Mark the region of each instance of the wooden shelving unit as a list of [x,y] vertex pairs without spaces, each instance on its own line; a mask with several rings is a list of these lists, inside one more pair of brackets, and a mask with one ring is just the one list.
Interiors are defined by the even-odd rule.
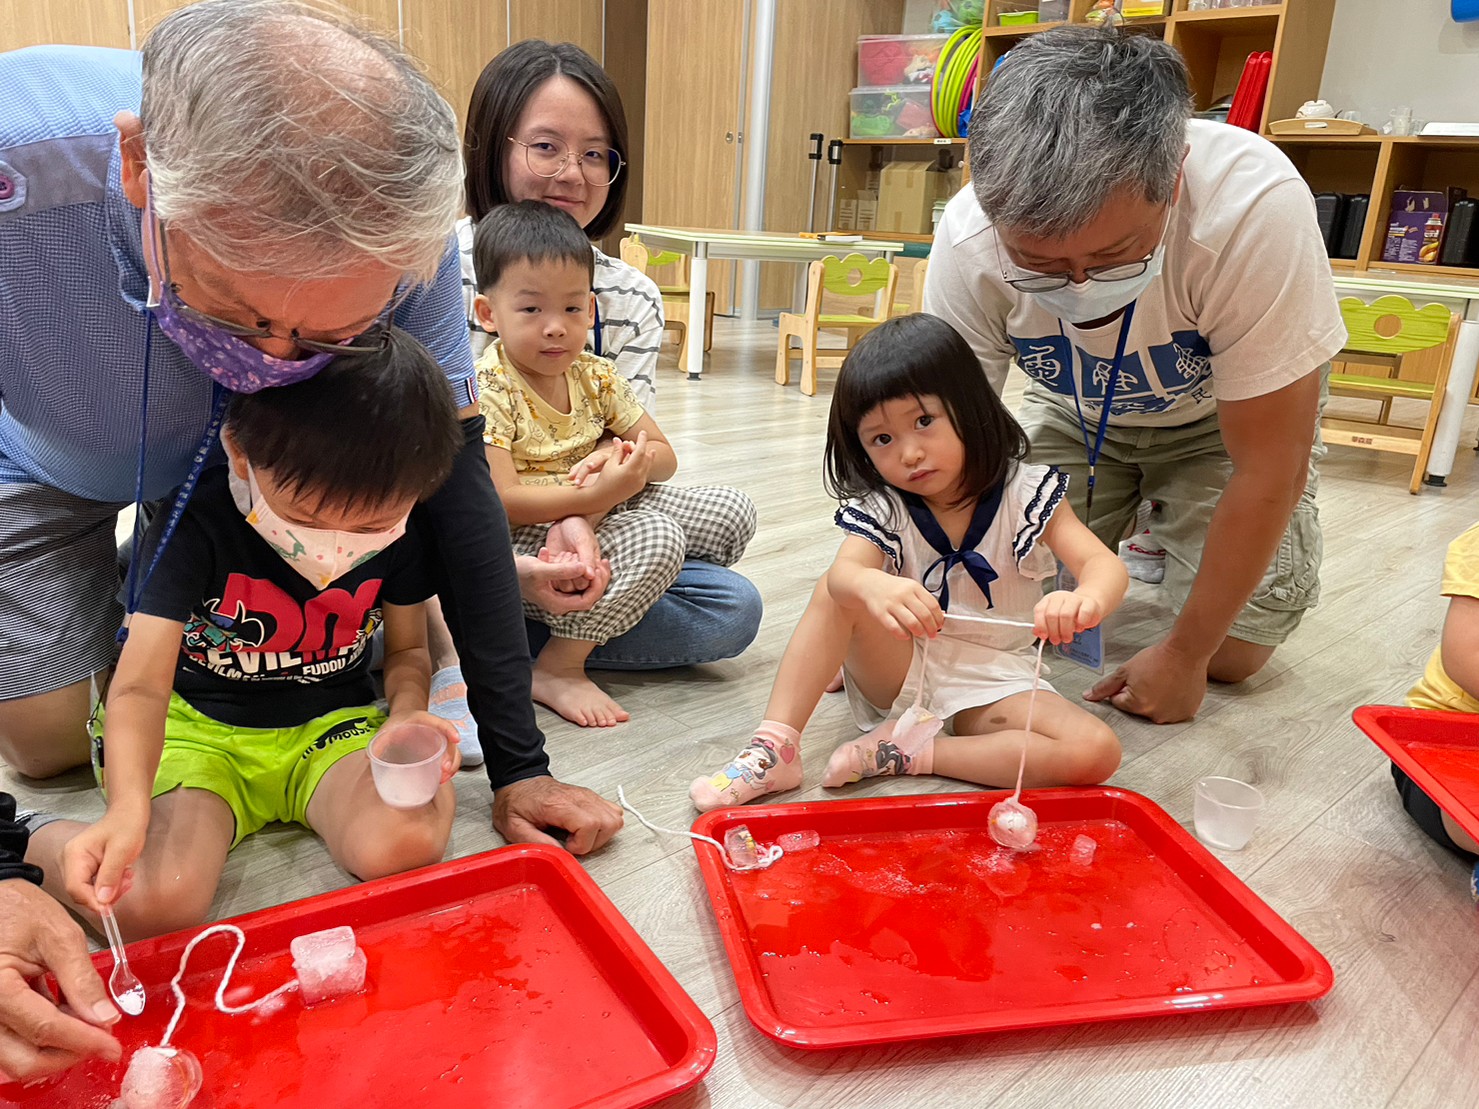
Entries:
[[1363,135],[1338,137],[1306,136],[1274,136],[1270,139],[1288,156],[1315,193],[1368,194],[1371,198],[1357,259],[1332,259],[1332,268],[1360,272],[1375,269],[1392,272],[1421,274],[1436,278],[1479,280],[1479,268],[1386,262],[1381,259],[1393,194],[1400,188],[1440,190],[1452,186],[1462,187],[1479,199],[1479,138]]
[[[1234,92],[1250,52],[1271,51],[1273,66],[1260,129],[1266,132],[1268,121],[1292,117],[1299,105],[1317,96],[1324,65],[1335,0],[1287,0],[1277,4],[1190,11],[1187,0],[1174,0],[1165,15],[1125,21],[1125,31],[1162,37],[1186,58],[1197,111],[1202,111]],[[1368,136],[1349,139],[1277,139],[1313,185],[1324,182],[1316,191],[1372,192],[1372,213],[1387,209],[1378,205],[1378,163],[1405,182],[1429,179],[1450,171],[1445,158],[1433,155],[1416,140]],[[865,187],[869,167],[881,160],[919,160],[935,157],[930,146],[950,145],[964,162],[965,153],[959,140],[947,144],[925,139],[880,141],[847,140],[838,176],[839,201]],[[998,4],[989,2],[982,34],[978,86],[987,80],[996,62],[1023,39],[1063,25],[1063,21],[1011,26],[997,26]],[[1365,268],[1376,227],[1385,220],[1369,220],[1360,260],[1333,260],[1336,268]],[[1071,0],[1068,23],[1083,23],[1095,0]],[[1460,179],[1446,183],[1466,185],[1479,197],[1479,156],[1463,155],[1472,159],[1474,185]],[[892,229],[879,227],[873,233],[894,233]],[[1475,155],[1479,155],[1479,140],[1474,140]],[[1410,146],[1422,153],[1404,153]],[[1393,183],[1384,196],[1388,204]]]

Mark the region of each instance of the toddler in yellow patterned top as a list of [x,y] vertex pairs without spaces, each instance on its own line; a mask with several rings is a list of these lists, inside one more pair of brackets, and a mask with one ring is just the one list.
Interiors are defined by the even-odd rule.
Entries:
[[494,208],[476,227],[473,252],[478,289],[473,311],[480,326],[497,336],[478,361],[480,407],[486,420],[485,441],[492,477],[509,515],[516,552],[581,561],[606,588],[588,611],[556,614],[526,604],[526,614],[550,627],[551,637],[533,664],[533,699],[582,726],[609,726],[628,720],[628,713],[586,676],[585,663],[594,648],[632,628],[674,581],[686,558],[727,566],[738,560],[755,529],[755,511],[747,496],[727,487],[676,488],[662,485],[678,468],[673,449],[612,363],[583,349],[594,318],[593,253],[576,220],[556,207],[529,201]]

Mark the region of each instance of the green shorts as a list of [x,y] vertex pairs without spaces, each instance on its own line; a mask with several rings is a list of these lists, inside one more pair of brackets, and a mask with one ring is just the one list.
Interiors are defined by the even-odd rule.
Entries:
[[[1091,530],[1113,551],[1124,536],[1142,500],[1154,501],[1162,507],[1152,526],[1152,536],[1167,550],[1164,586],[1177,612],[1185,604],[1200,563],[1210,518],[1233,470],[1215,414],[1179,427],[1108,427],[1097,468]],[[1306,484],[1271,565],[1228,634],[1260,646],[1278,647],[1296,630],[1305,611],[1318,603],[1322,539],[1317,507],[1318,463],[1326,451],[1317,429]],[[1049,398],[1044,389],[1030,384],[1017,416],[1031,443],[1030,462],[1055,466],[1070,475],[1069,498],[1077,515],[1084,519],[1088,468],[1082,431],[1075,415]],[[1328,382],[1328,366],[1320,372]]]
[[[273,729],[240,728],[213,720],[194,709],[177,694],[172,694],[165,724],[165,745],[151,796],[156,797],[180,787],[206,790],[219,796],[232,811],[236,824],[232,847],[272,820],[308,826],[307,807],[322,777],[339,760],[365,748],[387,717],[375,707],[354,707],[335,711],[296,727]],[[101,739],[94,743],[94,763],[100,786],[104,786]],[[96,734],[102,736],[102,717],[100,712]]]

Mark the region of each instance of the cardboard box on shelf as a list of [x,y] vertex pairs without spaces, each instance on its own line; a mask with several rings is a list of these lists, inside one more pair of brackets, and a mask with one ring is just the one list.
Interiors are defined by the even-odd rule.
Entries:
[[1454,203],[1468,195],[1461,189],[1443,190],[1400,190],[1394,193],[1381,260],[1388,262],[1437,265],[1449,214]]
[[879,201],[876,193],[871,190],[861,190],[858,195],[857,202],[857,210],[855,230],[862,232],[870,232],[875,230],[878,225],[877,221],[878,217]]
[[884,166],[881,172],[881,184],[879,188],[877,226],[883,230],[917,234],[929,233],[930,228],[930,214],[936,194],[936,175],[930,174],[933,167],[929,162],[895,162]]

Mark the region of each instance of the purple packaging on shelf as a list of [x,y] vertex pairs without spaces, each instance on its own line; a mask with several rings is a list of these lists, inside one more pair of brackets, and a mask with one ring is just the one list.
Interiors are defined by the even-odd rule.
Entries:
[[1394,193],[1382,257],[1385,262],[1420,264],[1436,264],[1449,208],[1449,199],[1446,193],[1439,191],[1398,191]]

